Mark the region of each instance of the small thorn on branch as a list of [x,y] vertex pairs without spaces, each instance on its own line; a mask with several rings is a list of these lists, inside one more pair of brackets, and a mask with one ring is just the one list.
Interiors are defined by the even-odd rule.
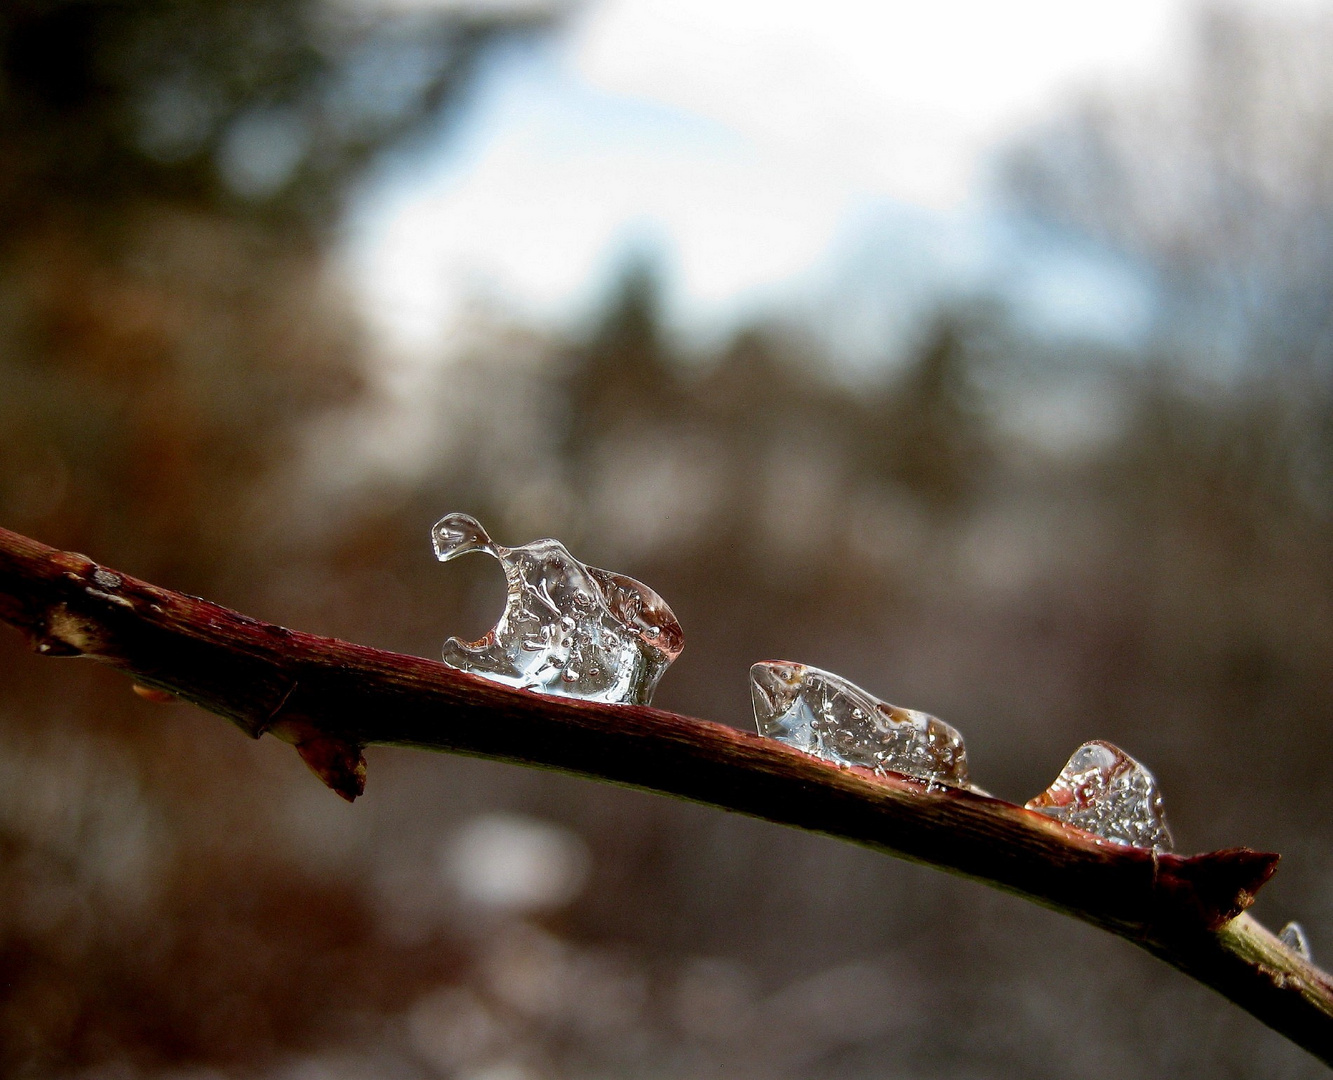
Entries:
[[1215,931],[1250,907],[1258,891],[1275,873],[1280,858],[1278,854],[1236,847],[1188,857],[1165,855],[1158,858],[1157,884],[1160,891],[1172,895],[1173,903],[1162,905],[1163,912],[1182,911],[1211,931]]
[[146,685],[135,681],[132,685],[132,690],[136,695],[145,700],[153,703],[166,704],[178,700],[175,695],[166,690]]
[[361,744],[320,731],[307,721],[285,719],[269,727],[269,732],[284,741],[291,743],[306,764],[322,782],[346,801],[351,802],[364,793],[366,778],[366,764]]

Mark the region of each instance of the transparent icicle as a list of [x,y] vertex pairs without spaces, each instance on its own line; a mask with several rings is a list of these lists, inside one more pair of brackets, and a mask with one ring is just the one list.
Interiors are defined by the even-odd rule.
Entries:
[[582,564],[557,540],[545,539],[510,549],[496,544],[474,517],[456,512],[441,519],[431,531],[436,557],[443,562],[475,550],[491,555],[501,563],[507,582],[506,607],[495,627],[479,641],[468,643],[452,637],[443,644],[442,659],[447,665],[510,685],[544,693],[610,703],[647,704],[661,676],[684,647],[683,631],[667,604],[656,593],[635,579]]
[[751,685],[754,710],[759,733],[835,763],[868,767],[880,773],[897,772],[942,785],[970,788],[963,738],[953,727],[928,714],[885,703],[843,678],[817,668],[786,661],[766,661],[751,666]]
[[1172,851],[1172,840],[1164,818],[1162,800],[1155,778],[1145,767],[1113,744],[1099,740],[1086,743],[1073,754],[1057,778],[1047,790],[1027,803],[1028,808],[1118,843],[1164,851]]

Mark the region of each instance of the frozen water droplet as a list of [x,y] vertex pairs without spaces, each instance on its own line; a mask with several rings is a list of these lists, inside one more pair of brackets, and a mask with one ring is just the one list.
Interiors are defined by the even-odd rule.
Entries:
[[1164,851],[1172,851],[1172,840],[1164,818],[1162,800],[1155,778],[1143,765],[1109,742],[1097,740],[1086,743],[1073,754],[1057,778],[1047,790],[1027,803],[1027,808],[1118,843]]
[[631,578],[582,564],[558,541],[546,539],[509,549],[495,543],[475,518],[457,512],[441,519],[431,531],[435,552],[442,563],[470,551],[482,551],[498,559],[505,573],[507,589],[506,607],[495,627],[481,640],[469,643],[450,637],[441,654],[445,664],[510,685],[546,693],[612,703],[647,704],[662,674],[683,649],[684,635],[670,608],[653,590]]
[[1312,960],[1312,953],[1303,927],[1297,922],[1291,921],[1284,926],[1278,936],[1283,945],[1307,960]]
[[472,550],[481,550],[496,555],[495,546],[481,524],[469,515],[454,513],[442,518],[432,529],[432,539],[436,557],[443,562]]
[[819,669],[784,661],[757,662],[751,669],[752,698],[759,733],[835,763],[901,773],[943,785],[970,788],[963,738],[955,729],[929,714],[885,704],[845,679]]

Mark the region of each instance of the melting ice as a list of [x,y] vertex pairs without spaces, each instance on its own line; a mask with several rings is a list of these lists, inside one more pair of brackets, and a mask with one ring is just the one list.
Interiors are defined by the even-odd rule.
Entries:
[[1297,922],[1291,921],[1284,926],[1278,936],[1283,945],[1307,960],[1312,960],[1312,953],[1303,927]]
[[892,771],[943,784],[970,788],[963,739],[954,728],[930,715],[884,703],[843,678],[819,669],[785,661],[758,662],[751,669],[751,688],[758,733],[839,764],[865,766],[881,773]]
[[467,643],[452,637],[443,646],[442,659],[447,665],[506,684],[545,693],[612,703],[647,704],[662,674],[684,647],[683,632],[669,607],[656,593],[634,579],[580,563],[557,540],[545,539],[510,549],[494,543],[477,520],[466,514],[452,513],[436,523],[431,534],[437,558],[443,562],[470,551],[483,551],[499,560],[507,581],[506,607],[495,627],[477,642]]
[[1077,749],[1048,790],[1025,804],[1028,808],[1118,843],[1166,851],[1172,850],[1172,840],[1164,818],[1162,800],[1155,778],[1143,765],[1109,742],[1092,740]]

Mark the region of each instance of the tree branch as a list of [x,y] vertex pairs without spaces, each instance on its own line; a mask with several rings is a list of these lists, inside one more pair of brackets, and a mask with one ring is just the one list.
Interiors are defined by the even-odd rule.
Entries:
[[1115,844],[996,798],[824,762],[776,742],[718,724],[648,708],[587,703],[510,689],[421,658],[391,653],[264,623],[204,600],[157,587],[0,528],[0,618],[26,634],[39,654],[90,657],[127,672],[140,686],[169,692],[230,719],[254,739],[268,732],[292,743],[315,772],[342,797],[353,799],[364,785],[363,746],[384,744],[460,753],[567,772],[676,796],[837,837],[981,881],[1096,925],[1133,942],[1224,995],[1325,1062],[1333,1065],[1333,981],[1242,912],[1275,869],[1279,856],[1241,848],[1185,857]]

